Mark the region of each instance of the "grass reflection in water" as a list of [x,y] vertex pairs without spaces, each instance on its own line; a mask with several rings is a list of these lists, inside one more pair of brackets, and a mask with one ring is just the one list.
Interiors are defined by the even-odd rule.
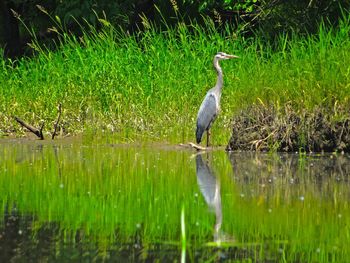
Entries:
[[[349,185],[348,176],[350,169],[349,157],[345,155],[256,154],[248,153],[227,154],[221,151],[215,151],[195,156],[193,152],[181,150],[171,147],[147,146],[122,146],[102,144],[65,143],[17,142],[0,144],[0,189],[1,213],[0,252],[9,259],[17,253],[24,255],[26,250],[43,251],[44,247],[49,258],[59,259],[67,253],[73,258],[78,251],[91,258],[98,257],[117,259],[125,258],[141,260],[161,258],[181,260],[181,208],[184,208],[186,231],[186,258],[190,261],[201,259],[210,260],[234,258],[238,259],[304,261],[345,261],[350,255],[349,243],[350,239]],[[9,253],[15,247],[22,247],[17,252]]]

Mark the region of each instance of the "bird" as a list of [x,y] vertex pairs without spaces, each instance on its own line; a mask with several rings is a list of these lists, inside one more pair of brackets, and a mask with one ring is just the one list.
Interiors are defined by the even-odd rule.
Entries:
[[236,58],[240,58],[238,56],[234,55],[227,54],[223,52],[219,52],[214,56],[213,63],[214,67],[217,73],[217,80],[216,84],[213,88],[209,89],[207,93],[202,102],[198,112],[196,126],[196,140],[197,144],[201,143],[203,134],[206,130],[207,134],[207,147],[209,147],[210,130],[211,126],[215,120],[220,110],[220,101],[222,92],[223,82],[223,73],[219,63],[220,60],[224,60]]

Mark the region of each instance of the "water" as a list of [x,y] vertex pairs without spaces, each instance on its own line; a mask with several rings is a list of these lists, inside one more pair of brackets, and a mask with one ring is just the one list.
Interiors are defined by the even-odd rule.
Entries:
[[[267,262],[295,261],[330,262],[346,262],[350,255],[350,210],[349,205],[350,189],[349,185],[350,159],[349,155],[319,154],[304,155],[300,154],[227,153],[218,150],[196,155],[194,151],[174,146],[160,145],[118,145],[105,142],[88,142],[84,140],[67,139],[62,141],[48,142],[21,140],[9,140],[0,142],[0,262],[24,262],[39,261],[60,262],[83,261],[178,261],[224,261],[241,260]],[[181,234],[181,212],[183,210],[185,235]]]

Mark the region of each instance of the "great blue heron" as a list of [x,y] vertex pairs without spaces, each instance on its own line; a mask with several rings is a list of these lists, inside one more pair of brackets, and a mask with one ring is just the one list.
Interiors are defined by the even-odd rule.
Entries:
[[207,147],[209,146],[210,128],[220,110],[220,101],[222,92],[223,82],[223,73],[219,63],[220,60],[224,60],[234,58],[238,58],[238,56],[232,55],[227,54],[223,52],[218,52],[214,57],[213,63],[214,67],[217,72],[217,81],[215,86],[208,91],[199,109],[197,117],[196,140],[198,145],[201,141],[204,132],[207,131]]

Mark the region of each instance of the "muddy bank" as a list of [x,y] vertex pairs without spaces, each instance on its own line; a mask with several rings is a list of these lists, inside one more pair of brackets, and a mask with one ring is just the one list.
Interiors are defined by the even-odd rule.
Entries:
[[317,152],[332,152],[336,151],[343,152],[350,152],[350,113],[349,109],[343,109],[339,107],[329,108],[318,107],[312,110],[300,109],[302,110],[294,110],[292,106],[288,104],[279,108],[272,106],[254,105],[247,109],[241,111],[234,116],[232,124],[232,135],[226,149],[230,151],[236,150],[253,151],[271,151],[292,152],[296,151]]

